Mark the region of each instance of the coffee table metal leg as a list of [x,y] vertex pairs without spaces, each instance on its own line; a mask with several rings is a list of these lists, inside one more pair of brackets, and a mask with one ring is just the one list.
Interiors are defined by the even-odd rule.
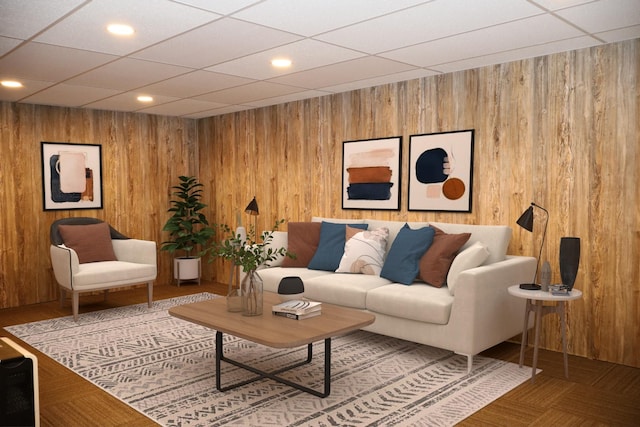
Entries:
[[[222,392],[230,390],[256,381],[264,378],[268,378],[286,385],[322,398],[329,396],[330,392],[330,381],[331,375],[330,371],[331,363],[331,338],[325,339],[324,381],[324,390],[321,392],[277,376],[278,374],[301,366],[311,362],[313,352],[312,350],[314,344],[310,343],[307,346],[307,358],[304,360],[277,370],[272,372],[266,372],[229,358],[224,356],[223,345],[222,332],[216,330],[216,389]],[[229,363],[249,371],[258,376],[240,382],[225,386],[221,386],[221,361]]]

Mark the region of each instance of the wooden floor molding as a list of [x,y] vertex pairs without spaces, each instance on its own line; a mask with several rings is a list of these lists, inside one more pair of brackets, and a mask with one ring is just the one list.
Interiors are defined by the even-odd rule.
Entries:
[[[587,425],[610,426],[638,426],[640,422],[640,369],[573,356],[569,356],[569,379],[564,378],[562,353],[540,350],[538,366],[542,371],[533,384],[528,381],[458,424],[462,426],[583,426]],[[40,402],[41,425],[70,427],[99,425],[103,427],[128,426],[155,426],[154,422],[29,346],[2,329],[0,335],[10,337],[36,355],[39,362]],[[23,307],[0,310],[0,327],[71,315],[70,303],[61,308],[57,301]],[[146,301],[146,288],[138,288],[110,293],[106,302],[101,295],[81,296],[80,313],[116,307]],[[226,294],[226,285],[203,282],[199,287],[196,283],[179,286],[157,285],[153,291],[156,300],[201,292]],[[486,356],[518,363],[520,345],[515,342],[505,342],[484,352]],[[525,356],[525,364],[530,367],[532,354],[530,349]]]

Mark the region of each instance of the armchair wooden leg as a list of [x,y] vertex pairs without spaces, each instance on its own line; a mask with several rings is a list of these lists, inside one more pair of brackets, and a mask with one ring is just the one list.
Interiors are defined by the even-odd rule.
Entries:
[[73,290],[72,295],[72,309],[74,321],[78,322],[77,321],[78,319],[79,307],[79,292]]
[[108,290],[104,290],[104,302],[107,302],[108,298],[108,292],[109,292]]
[[147,286],[148,300],[148,307],[150,308],[152,307],[153,295],[153,282],[148,282]]

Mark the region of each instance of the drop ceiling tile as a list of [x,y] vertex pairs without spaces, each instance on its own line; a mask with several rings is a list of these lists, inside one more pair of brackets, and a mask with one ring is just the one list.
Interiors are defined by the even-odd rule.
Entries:
[[205,68],[226,61],[298,40],[301,38],[288,33],[267,28],[254,24],[227,18],[206,25],[133,54],[132,57],[194,68]]
[[[54,84],[53,82],[21,79],[23,86],[22,88],[7,88],[0,85],[0,100],[7,101],[21,101],[29,96]],[[2,74],[0,74],[0,79],[6,77]]]
[[128,90],[149,85],[182,74],[193,71],[192,69],[127,58],[123,58],[69,80],[68,83],[88,86],[114,89],[119,90]]
[[0,57],[12,50],[22,42],[22,40],[6,37],[0,37]]
[[340,63],[285,76],[275,78],[270,80],[272,82],[311,89],[317,89],[323,87],[333,86],[349,82],[387,75],[410,70],[416,67],[382,58],[374,57],[365,57]]
[[182,116],[210,110],[227,106],[224,104],[214,103],[188,99],[182,99],[167,103],[138,110],[138,112],[144,113],[173,116]]
[[591,37],[587,36],[581,37],[533,46],[527,48],[511,50],[488,55],[481,56],[469,59],[442,64],[432,67],[436,70],[442,73],[447,73],[477,68],[531,58],[577,49],[590,47],[601,43]]
[[574,6],[594,1],[592,0],[530,0],[531,2],[539,5],[547,9],[552,11]]
[[320,88],[320,90],[337,93],[355,90],[404,81],[422,78],[440,74],[431,70],[421,69],[415,69],[409,71],[401,72],[388,75],[355,81],[332,86],[324,87]]
[[82,0],[58,0],[54,1],[48,0],[2,0],[0,3],[0,35],[19,38],[25,40],[30,38],[40,31],[68,13],[78,6],[85,2]]
[[262,0],[217,0],[213,2],[210,0],[174,0],[178,3],[189,5],[220,14],[227,15],[251,5],[256,3],[260,3]]
[[329,92],[314,90],[308,90],[310,91],[299,92],[295,93],[272,98],[268,98],[257,101],[245,103],[248,105],[256,108],[274,105],[284,103],[319,97],[331,94]]
[[119,111],[129,111],[131,112],[140,110],[144,108],[177,100],[176,98],[159,96],[155,98],[152,104],[138,102],[136,98],[138,94],[129,92],[127,93],[123,93],[98,101],[87,104],[83,107],[95,109]]
[[392,1],[384,0],[306,0],[302,1],[280,0],[268,0],[234,14],[237,18],[302,35],[310,36],[402,9],[411,6],[426,2],[415,0],[396,0]]
[[559,39],[567,39],[581,36],[585,34],[565,23],[559,19],[549,15],[542,15],[446,38],[384,53],[380,56],[423,67],[433,67],[437,65],[496,53],[509,50],[521,48],[552,42]]
[[601,0],[596,2],[561,10],[557,12],[558,15],[570,21],[581,28],[592,33],[608,31],[636,25],[640,24],[640,1],[636,0]]
[[605,32],[594,34],[599,38],[609,43],[611,43],[638,38],[640,38],[640,25],[634,25],[636,26],[626,27],[622,29],[609,31]]
[[287,86],[269,82],[256,82],[250,84],[211,93],[196,97],[198,99],[211,102],[215,102],[227,104],[243,104],[267,98],[271,98],[304,91],[304,89]]
[[[165,0],[93,0],[78,11],[55,25],[34,39],[46,43],[113,54],[127,54],[188,30],[196,26],[218,19],[220,15]],[[122,23],[132,25],[136,33],[130,37],[117,37],[107,33],[106,26],[111,23]]]
[[156,94],[179,97],[189,97],[229,88],[253,82],[254,80],[223,74],[216,73],[205,71],[196,71],[171,78],[157,83],[139,88],[152,94]]
[[66,79],[80,73],[114,60],[116,57],[104,54],[56,46],[52,46],[39,43],[27,43],[0,59],[0,69],[5,74],[13,75],[17,78],[48,81],[58,81]]
[[[428,3],[330,32],[314,38],[373,54],[395,49],[495,25],[544,13],[541,9],[525,1],[503,0],[493,0],[490,8],[484,2],[461,0],[448,0]],[[381,29],[386,29],[382,35]]]
[[[311,69],[335,62],[339,62],[360,57],[364,54],[325,43],[308,39],[244,57],[208,68],[206,70],[242,76],[253,79],[260,80]],[[291,67],[283,70],[271,66],[271,60],[278,57],[290,58],[293,62]]]
[[77,107],[90,103],[118,94],[119,92],[115,90],[63,84],[59,84],[50,87],[24,99],[23,102],[46,105],[55,105]]

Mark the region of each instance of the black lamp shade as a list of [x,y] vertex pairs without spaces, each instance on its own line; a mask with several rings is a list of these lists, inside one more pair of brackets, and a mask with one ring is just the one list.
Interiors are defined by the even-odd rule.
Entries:
[[259,215],[259,211],[257,202],[255,196],[254,197],[245,209],[245,212],[250,215],[256,216]]
[[533,206],[529,206],[529,208],[525,211],[523,213],[519,218],[517,221],[517,224],[528,231],[531,232],[533,231],[533,218],[534,220]]

